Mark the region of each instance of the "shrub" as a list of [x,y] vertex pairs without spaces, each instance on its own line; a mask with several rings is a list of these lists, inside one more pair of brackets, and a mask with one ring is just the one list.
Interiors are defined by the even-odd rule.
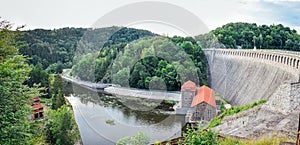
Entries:
[[119,145],[145,145],[150,143],[150,138],[145,134],[140,132],[135,135],[136,136],[131,137],[129,136],[119,139],[116,144]]
[[183,134],[184,140],[180,140],[178,144],[181,145],[213,145],[217,144],[217,133],[216,133],[209,129],[206,131],[202,129],[201,129],[200,125],[199,125],[197,130],[187,127],[187,132]]

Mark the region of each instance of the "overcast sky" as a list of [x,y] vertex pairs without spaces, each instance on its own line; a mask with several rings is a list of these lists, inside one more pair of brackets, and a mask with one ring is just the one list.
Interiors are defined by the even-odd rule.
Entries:
[[[67,27],[90,27],[100,18],[110,12],[120,7],[140,1],[134,0],[47,0],[1,0],[0,16],[4,19],[9,21],[17,25],[26,25],[26,29],[44,28],[49,29]],[[294,29],[300,32],[300,1],[288,1],[266,0],[264,1],[252,0],[186,0],[158,0],[161,2],[165,2],[179,6],[189,11],[199,17],[210,30],[230,22],[247,22],[270,25],[271,24],[277,24],[281,23]],[[138,28],[148,29],[157,33],[164,34],[171,34],[169,35],[178,34],[170,29],[158,29],[148,25],[142,26],[135,26]]]

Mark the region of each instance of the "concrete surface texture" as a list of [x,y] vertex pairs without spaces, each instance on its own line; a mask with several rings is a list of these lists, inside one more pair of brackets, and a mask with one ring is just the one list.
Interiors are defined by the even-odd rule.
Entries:
[[243,105],[252,103],[256,101],[264,99],[269,100],[264,104],[246,111],[224,118],[221,125],[213,129],[220,131],[221,134],[244,138],[253,138],[271,135],[279,135],[293,138],[297,136],[297,129],[299,120],[298,116],[300,108],[300,86],[298,82],[299,80],[300,68],[299,64],[300,56],[292,53],[276,51],[266,51],[238,50],[210,49],[205,51],[209,66],[209,82],[211,87],[217,92],[230,101],[232,105]]

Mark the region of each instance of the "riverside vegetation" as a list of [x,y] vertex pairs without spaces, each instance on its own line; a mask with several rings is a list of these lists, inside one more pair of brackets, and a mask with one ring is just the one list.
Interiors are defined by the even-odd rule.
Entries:
[[[42,69],[40,64],[35,65],[28,65],[29,59],[19,53],[18,49],[26,45],[19,40],[22,34],[19,30],[12,30],[12,26],[9,22],[1,20],[0,23],[0,88],[1,95],[0,100],[0,107],[1,111],[0,116],[0,144],[6,145],[17,144],[74,144],[80,137],[73,115],[70,111],[69,107],[66,106],[64,102],[62,85],[62,80],[56,77],[49,77],[48,73]],[[45,114],[45,119],[39,120],[28,121],[27,116],[31,114],[30,99],[36,96],[43,96],[41,102],[43,102],[51,100],[44,97],[52,98],[53,109],[48,109]]]

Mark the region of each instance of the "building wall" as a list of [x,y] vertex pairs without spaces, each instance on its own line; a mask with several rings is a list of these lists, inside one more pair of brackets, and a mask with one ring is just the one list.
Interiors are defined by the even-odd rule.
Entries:
[[201,103],[193,107],[192,110],[193,113],[191,117],[191,121],[201,121],[199,120],[205,121],[209,121],[214,118],[215,118],[216,114],[216,108],[212,106],[207,104],[208,103],[202,102],[204,103]]
[[182,99],[181,103],[182,101],[181,106],[182,108],[189,107],[190,107],[194,96],[195,96],[195,91],[187,91],[189,90],[181,92],[181,99]]

